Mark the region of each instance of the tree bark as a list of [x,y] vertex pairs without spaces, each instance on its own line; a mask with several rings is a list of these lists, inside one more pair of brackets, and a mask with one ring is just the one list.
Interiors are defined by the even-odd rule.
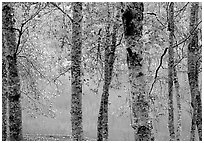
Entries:
[[108,13],[107,20],[106,33],[105,58],[105,68],[104,77],[105,79],[103,89],[103,93],[102,93],[100,106],[98,118],[97,131],[97,140],[100,141],[107,141],[108,139],[108,106],[109,88],[112,78],[113,66],[115,60],[115,56],[116,42],[117,41],[116,36],[119,26],[118,21],[119,15],[118,8],[117,11],[116,18],[114,22],[112,37],[112,43],[108,42],[111,40],[110,35],[110,18],[109,5],[108,7]]
[[145,75],[143,67],[143,48],[142,46],[143,44],[141,40],[143,27],[142,20],[143,22],[143,16],[144,6],[142,2],[131,2],[133,3],[128,3],[126,8],[123,14],[122,18],[124,29],[124,33],[126,42],[127,50],[127,61],[129,72],[129,77],[131,88],[131,97],[132,101],[131,105],[133,117],[132,127],[134,130],[135,140],[138,141],[147,141],[154,140],[154,138],[152,134],[152,123],[149,116],[149,100],[147,96],[146,88]]
[[[182,113],[181,104],[181,96],[179,92],[179,85],[177,73],[176,68],[174,65],[173,71],[174,69],[174,80],[173,78],[176,92],[177,106],[177,127],[176,136],[176,140],[178,141],[180,140],[181,132],[181,126],[182,128],[181,123],[181,117]],[[175,64],[175,62],[173,63]]]
[[196,29],[194,29],[198,23],[198,15],[199,3],[192,3],[191,5],[190,24],[189,29],[192,34],[189,45],[188,46],[188,76],[190,88],[191,96],[191,103],[193,110],[193,115],[192,120],[191,131],[190,140],[193,141],[195,140],[195,134],[196,124],[198,129],[199,140],[202,140],[202,113],[201,96],[198,87],[198,77],[199,61],[198,63],[199,57],[199,49],[200,51],[198,44],[198,30]]
[[71,51],[71,85],[72,89],[71,108],[71,114],[72,132],[72,136],[74,141],[79,141],[83,140],[83,135],[82,116],[82,88],[81,75],[82,77],[81,70],[81,59],[82,35],[82,3],[80,2],[73,2],[72,4],[73,14],[72,33],[72,46],[73,44]]
[[7,72],[6,57],[4,50],[4,46],[1,47],[3,47],[2,52],[2,141],[6,141],[8,137],[7,138],[8,134],[8,126],[9,128],[8,121],[8,100],[7,96],[8,98],[7,83]]
[[[2,39],[3,67],[3,92],[4,92],[2,97],[3,99],[3,127],[3,140],[5,140],[7,136],[8,136],[8,140],[14,141],[18,141],[23,140],[22,133],[22,115],[21,111],[20,90],[20,81],[18,73],[17,62],[17,58],[16,53],[17,49],[16,38],[14,27],[15,21],[13,15],[14,17],[14,11],[12,7],[12,3],[3,3],[2,14]],[[6,111],[7,111],[6,107],[8,107],[8,114],[7,114],[9,117],[6,116]],[[8,133],[9,131],[9,135],[7,135],[6,135],[6,131]]]
[[174,4],[172,1],[169,6],[169,16],[168,21],[169,19],[168,27],[168,31],[170,31],[169,39],[169,43],[170,43],[168,52],[169,52],[168,71],[168,93],[169,91],[168,96],[168,115],[169,113],[168,120],[168,125],[170,136],[170,141],[173,141],[175,139],[174,124],[174,116],[173,99],[173,68],[174,64],[173,49],[173,45],[174,29]]
[[[177,72],[175,64],[174,49],[172,49],[172,48],[174,41],[173,39],[174,35],[174,26],[170,26],[170,25],[174,25],[174,5],[172,5],[174,4],[170,5],[169,14],[170,12],[169,25],[169,29],[170,33],[171,33],[169,38],[171,43],[170,42],[171,49],[169,51],[171,55],[169,58],[171,58],[172,61],[172,57],[173,58],[173,71],[172,70],[170,71],[174,73],[173,74],[173,80],[175,88],[177,104],[177,128],[175,136],[175,138],[178,142],[180,140],[181,132],[181,116],[182,112],[181,107],[181,97],[179,91],[179,83],[178,79]],[[171,111],[172,113],[170,114],[173,114],[173,111]],[[172,129],[173,131],[172,132],[175,130],[173,129]],[[173,125],[175,124],[173,123],[172,123]],[[172,67],[168,67],[171,68]],[[172,104],[171,106],[173,106]]]

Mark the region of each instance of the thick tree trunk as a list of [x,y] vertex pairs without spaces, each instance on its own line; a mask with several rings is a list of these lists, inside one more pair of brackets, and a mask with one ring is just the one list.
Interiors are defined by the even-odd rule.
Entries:
[[[2,97],[3,99],[3,103],[4,101],[6,102],[2,104],[3,106],[3,140],[5,140],[7,135],[8,136],[8,140],[14,141],[18,141],[23,140],[22,133],[22,115],[21,111],[20,90],[20,81],[18,73],[17,64],[16,49],[17,51],[16,37],[14,27],[15,22],[13,17],[14,13],[11,3],[3,3],[2,14],[2,39],[3,47],[2,45],[3,57],[3,92],[4,92]],[[9,135],[4,134],[7,132],[8,133],[9,131]],[[7,112],[7,108],[5,107],[8,107],[8,115]],[[9,125],[9,128],[6,127]],[[9,115],[9,117],[6,116]],[[8,99],[8,104],[7,102]]]
[[173,141],[175,139],[174,124],[174,116],[173,99],[173,68],[174,64],[173,49],[173,45],[174,29],[174,4],[175,3],[171,2],[169,8],[169,16],[168,31],[170,31],[169,40],[170,43],[169,48],[169,53],[168,72],[168,88],[169,92],[168,99],[168,115],[169,113],[168,120],[168,125],[170,136],[170,141]]
[[134,130],[135,140],[138,141],[147,141],[154,140],[153,136],[152,135],[152,122],[150,121],[149,114],[149,99],[147,98],[146,87],[145,76],[143,66],[143,50],[142,46],[143,44],[141,40],[142,35],[143,23],[142,25],[143,17],[144,6],[142,2],[131,2],[133,3],[128,3],[127,7],[124,12],[122,17],[125,37],[127,49],[127,62],[129,70],[129,77],[131,88],[131,93],[132,103],[131,103],[133,118],[132,127]]
[[118,21],[119,13],[117,8],[117,13],[115,22],[114,23],[112,37],[112,42],[110,45],[110,22],[109,17],[110,19],[110,13],[108,9],[108,17],[106,29],[106,33],[105,58],[105,67],[104,78],[105,78],[101,100],[99,112],[97,130],[97,140],[100,141],[107,141],[108,139],[108,104],[109,90],[109,86],[111,82],[112,78],[113,66],[115,58],[116,40],[116,36],[119,25],[117,19]]
[[73,44],[71,51],[71,62],[72,60],[71,67],[71,85],[72,89],[71,108],[71,116],[72,130],[72,134],[73,140],[78,141],[84,140],[83,139],[83,135],[82,116],[82,88],[81,75],[82,77],[81,70],[81,57],[82,37],[82,3],[80,2],[73,2],[72,4],[73,14],[72,33],[72,46]]
[[199,61],[198,63],[199,57],[199,50],[200,50],[198,46],[198,33],[197,29],[193,29],[197,26],[198,22],[198,15],[199,3],[192,3],[191,5],[190,24],[190,33],[192,33],[192,38],[191,36],[190,42],[188,46],[188,76],[191,94],[191,103],[193,110],[193,115],[192,120],[191,131],[190,140],[194,141],[195,139],[195,134],[196,124],[198,129],[199,140],[202,140],[202,112],[201,97],[198,86],[198,77]]

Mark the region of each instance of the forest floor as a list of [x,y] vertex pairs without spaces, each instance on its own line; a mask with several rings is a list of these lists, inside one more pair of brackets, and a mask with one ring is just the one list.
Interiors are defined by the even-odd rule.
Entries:
[[[70,113],[71,101],[71,87],[67,87],[67,85],[71,85],[71,81],[65,78],[61,81],[64,83],[60,89],[58,89],[62,91],[60,95],[53,99],[52,98],[53,107],[56,111],[56,118],[48,118],[40,115],[35,118],[30,117],[30,116],[24,109],[23,114],[23,131],[24,139],[30,141],[70,141],[71,139],[70,134],[71,136],[71,117]],[[109,141],[133,141],[134,137],[133,130],[130,125],[129,107],[128,100],[128,84],[123,84],[120,90],[110,89],[109,104]],[[97,120],[100,103],[101,96],[102,92],[102,87],[101,85],[97,94],[90,91],[89,87],[83,86],[83,126],[84,136],[89,138],[85,140],[96,140],[97,132]],[[180,76],[181,83],[182,95],[185,95],[182,101],[182,127],[181,140],[185,141],[189,140],[191,119],[187,109],[189,110],[189,105],[185,102],[186,100],[190,101],[190,99],[188,87],[185,83],[186,77]],[[168,118],[168,114],[166,110],[162,111],[164,114],[160,116],[158,121],[154,120],[154,133],[156,141],[164,141],[169,140],[169,136],[167,124]],[[175,128],[176,126],[177,113],[176,108],[176,99],[174,99],[175,115]],[[164,93],[159,97],[165,99],[167,95],[164,87]],[[166,102],[159,103],[164,106],[167,105]],[[94,84],[91,84],[90,88],[94,88]],[[53,87],[49,87],[47,92],[52,90],[50,89]],[[196,137],[197,139],[197,132]]]
[[[24,141],[70,141],[72,140],[70,135],[67,136],[63,135],[50,135],[34,134],[28,134],[24,135]],[[96,141],[93,139],[89,138],[85,137],[84,141]]]

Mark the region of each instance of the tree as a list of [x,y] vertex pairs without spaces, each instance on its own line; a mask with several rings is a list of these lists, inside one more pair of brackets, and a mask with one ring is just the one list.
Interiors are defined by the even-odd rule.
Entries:
[[[2,50],[3,56],[2,54],[3,60],[3,109],[2,107],[3,115],[3,130],[2,128],[3,136],[3,140],[6,140],[6,136],[8,136],[8,140],[14,141],[18,141],[23,139],[22,136],[22,119],[20,93],[20,81],[18,73],[17,61],[17,57],[16,53],[18,49],[17,47],[15,31],[14,24],[15,24],[14,15],[14,11],[12,5],[12,3],[3,3],[2,14]],[[6,132],[6,126],[9,126],[9,130],[8,128]],[[8,114],[6,115],[7,109],[8,106]],[[6,123],[7,118],[8,120],[8,124]],[[8,101],[8,105],[7,107],[7,99]],[[5,135],[8,134],[9,132],[9,135]],[[9,116],[8,118],[7,115]]]
[[82,37],[82,3],[80,2],[75,2],[73,3],[72,4],[73,14],[72,33],[72,46],[73,44],[71,51],[71,84],[72,88],[71,109],[71,116],[72,130],[72,134],[73,140],[74,140],[78,141],[83,140],[83,135],[82,116],[82,85],[81,76],[82,78],[81,69],[81,57]]
[[181,140],[180,139],[181,133],[181,117],[182,113],[181,104],[181,96],[179,92],[179,83],[177,73],[175,62],[175,59],[173,65],[173,79],[176,92],[177,106],[177,125],[176,136],[175,136],[177,141]]
[[101,97],[101,101],[100,106],[98,119],[97,128],[97,140],[100,141],[107,140],[108,138],[108,104],[109,88],[110,82],[109,78],[111,78],[109,72],[109,62],[108,64],[109,56],[109,50],[110,42],[109,44],[110,38],[110,16],[109,3],[105,3],[107,4],[107,9],[108,13],[107,14],[107,18],[106,31],[105,30],[106,34],[105,50],[104,55],[105,53],[105,61],[104,74],[105,82],[104,80],[103,92]]
[[124,32],[127,49],[127,61],[129,72],[129,77],[131,88],[131,98],[132,102],[131,105],[133,117],[132,127],[134,130],[135,140],[138,141],[145,141],[154,140],[153,136],[152,135],[152,124],[150,120],[149,113],[149,100],[147,97],[146,84],[145,79],[145,75],[143,67],[144,67],[143,62],[144,62],[143,55],[143,44],[141,40],[142,35],[143,25],[142,23],[143,19],[144,4],[141,2],[131,2],[133,3],[128,3],[122,17],[123,22]]
[[169,16],[168,27],[168,31],[170,31],[169,38],[169,44],[170,42],[169,49],[169,53],[168,70],[168,102],[168,125],[170,136],[170,141],[173,141],[175,139],[174,124],[174,117],[173,100],[173,79],[174,67],[173,69],[174,64],[173,49],[173,45],[174,29],[174,4],[172,1],[169,6]]
[[[108,103],[109,91],[109,87],[111,83],[112,77],[113,67],[115,59],[115,53],[117,38],[117,33],[119,26],[118,19],[120,15],[119,14],[118,6],[116,4],[117,10],[116,8],[117,13],[115,17],[113,28],[112,37],[110,37],[110,14],[109,5],[107,2],[108,12],[107,18],[106,33],[105,51],[104,55],[105,59],[104,76],[105,79],[103,87],[103,92],[101,98],[100,108],[99,111],[97,129],[97,140],[99,141],[108,140]],[[111,44],[110,42],[111,40]]]
[[199,63],[199,59],[200,55],[199,54],[200,48],[198,45],[198,30],[196,29],[198,24],[198,17],[199,3],[192,3],[191,5],[190,22],[189,29],[192,34],[192,37],[190,38],[190,42],[188,46],[188,76],[190,88],[191,98],[191,105],[193,109],[192,123],[191,127],[191,131],[190,140],[194,141],[195,139],[195,134],[196,124],[198,130],[199,140],[202,140],[202,110],[201,99],[201,95],[198,88],[198,75]]
[[6,141],[7,139],[8,133],[7,131],[9,126],[8,123],[8,100],[7,96],[8,98],[7,81],[7,76],[8,70],[7,72],[8,68],[7,67],[6,50],[8,47],[7,48],[5,44],[4,46],[4,41],[5,43],[7,39],[5,39],[6,33],[9,32],[7,29],[3,29],[8,25],[4,25],[6,24],[5,22],[7,9],[6,8],[7,4],[3,3],[2,16],[3,19],[2,20],[3,24],[2,22],[2,32],[3,36],[2,41],[2,141]]

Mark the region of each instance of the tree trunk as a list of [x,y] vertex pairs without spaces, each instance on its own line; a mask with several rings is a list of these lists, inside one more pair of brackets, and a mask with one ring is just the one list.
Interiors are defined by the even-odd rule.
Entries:
[[131,93],[132,103],[131,103],[133,118],[132,127],[134,130],[135,140],[138,141],[147,141],[154,140],[153,136],[152,135],[152,122],[150,121],[149,114],[149,100],[147,96],[146,87],[145,76],[143,66],[143,48],[142,46],[143,44],[141,40],[143,27],[142,20],[143,22],[143,16],[144,6],[142,2],[131,2],[133,3],[128,3],[127,7],[124,12],[122,17],[124,29],[124,33],[126,42],[127,50],[127,61],[129,72],[129,77],[131,88]]
[[4,49],[4,45],[2,45],[3,49],[2,50],[2,141],[6,141],[7,140],[8,132],[8,126],[9,128],[8,121],[8,100],[7,95],[8,97],[7,84],[7,73],[8,73],[6,65],[6,55]]
[[172,1],[169,6],[169,15],[168,31],[170,31],[169,40],[170,43],[169,48],[169,53],[168,72],[168,88],[169,92],[168,99],[168,114],[169,112],[168,121],[168,125],[170,136],[170,141],[173,141],[175,139],[174,124],[174,116],[173,99],[173,68],[174,64],[173,49],[173,45],[174,29],[174,4]]
[[83,135],[82,116],[82,88],[81,75],[82,77],[81,70],[81,59],[82,35],[82,3],[80,2],[73,2],[72,4],[73,14],[72,33],[72,40],[71,59],[72,63],[71,64],[71,85],[72,89],[71,108],[71,116],[72,130],[72,134],[73,140],[78,141],[84,140],[83,139]]
[[191,96],[191,103],[193,110],[193,115],[192,120],[191,131],[190,140],[193,141],[195,140],[195,134],[196,124],[198,129],[199,140],[202,140],[202,113],[201,96],[198,87],[198,77],[199,61],[198,63],[199,57],[199,50],[200,50],[198,46],[198,33],[197,29],[193,29],[197,26],[198,22],[198,15],[199,3],[192,3],[191,6],[190,22],[190,26],[189,29],[191,34],[192,32],[192,38],[191,36],[190,42],[188,46],[188,76],[190,88]]
[[[16,37],[14,27],[14,23],[15,25],[13,14],[14,16],[14,11],[11,5],[11,3],[3,3],[2,14],[2,39],[3,47],[2,45],[3,57],[3,86],[7,86],[3,88],[3,92],[5,92],[3,95],[3,103],[4,101],[6,102],[2,104],[3,106],[3,140],[5,140],[6,136],[8,136],[8,140],[14,141],[18,141],[23,140],[22,133],[22,115],[21,111],[20,90],[20,81],[18,73],[17,62],[16,52],[17,50]],[[6,111],[7,111],[6,107],[8,107],[8,113],[9,117],[10,118],[6,117]],[[5,135],[6,131],[7,130],[7,134],[9,131],[9,135]],[[8,126],[9,124],[9,129],[6,129],[7,124]],[[8,124],[6,122],[7,118],[8,120]],[[7,103],[7,99],[8,101],[8,106]]]
[[[180,139],[181,133],[181,118],[182,114],[181,103],[181,96],[179,92],[179,83],[178,79],[177,72],[175,64],[174,49],[172,54],[173,58],[173,80],[175,88],[176,93],[177,105],[177,125],[176,136],[175,136],[177,141],[181,140]],[[171,31],[171,28],[169,29],[172,34],[171,36],[174,35],[174,28],[173,26]],[[175,24],[174,23],[173,15],[171,15],[172,19],[172,23],[169,21],[171,24]],[[172,40],[173,40],[172,36],[171,39]],[[172,6],[171,9],[173,9]],[[173,41],[172,42],[173,44]]]
[[202,141],[202,107],[201,96],[200,91],[197,96],[196,101],[198,105],[197,115],[197,119],[196,123],[198,131],[199,141]]
[[179,85],[177,73],[175,65],[173,71],[174,69],[174,83],[176,92],[177,106],[177,127],[176,136],[176,140],[178,141],[180,140],[181,132],[181,117],[182,113],[181,104],[181,97],[179,93]]
[[116,37],[117,31],[119,27],[118,21],[119,15],[118,8],[117,10],[116,19],[114,23],[112,37],[112,42],[110,45],[110,18],[109,5],[108,7],[108,17],[107,15],[108,21],[107,19],[106,33],[105,58],[105,68],[104,77],[105,79],[103,89],[103,93],[102,93],[100,106],[98,119],[97,134],[97,140],[100,141],[107,141],[108,139],[108,104],[109,90],[109,86],[111,82],[112,78],[113,65],[114,63],[115,57],[116,41],[117,41]]

